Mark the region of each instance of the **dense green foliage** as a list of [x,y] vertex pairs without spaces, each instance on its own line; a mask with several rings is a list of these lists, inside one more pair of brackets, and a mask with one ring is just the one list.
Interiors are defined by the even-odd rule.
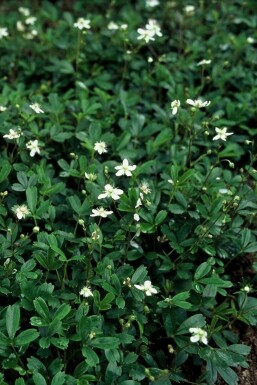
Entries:
[[257,5],[255,1],[196,1],[113,0],[41,2],[23,2],[29,9],[20,8],[20,2],[3,0],[0,5],[0,136],[0,297],[0,358],[1,364],[0,385],[129,385],[214,384],[220,375],[228,385],[235,385],[238,381],[235,366],[247,367],[248,346],[241,343],[238,331],[244,325],[257,325],[257,300],[254,296],[257,242],[256,145],[256,47]]

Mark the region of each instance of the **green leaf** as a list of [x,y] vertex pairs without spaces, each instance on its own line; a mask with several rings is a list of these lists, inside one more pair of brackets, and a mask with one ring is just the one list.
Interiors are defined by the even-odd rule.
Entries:
[[139,266],[132,276],[131,281],[134,284],[138,282],[141,282],[146,278],[147,274],[147,270],[145,266],[141,265],[142,266]]
[[59,260],[63,262],[66,262],[67,260],[66,256],[65,255],[61,249],[55,245],[54,244],[50,244],[50,248],[54,251],[59,255]]
[[19,328],[20,318],[20,309],[18,305],[16,304],[8,306],[6,313],[6,325],[8,336],[12,339],[14,338],[16,333]]
[[176,335],[180,335],[188,333],[190,328],[195,327],[201,328],[201,327],[205,326],[206,323],[205,319],[202,314],[197,314],[190,317],[183,322],[182,323],[178,329],[176,333]]
[[85,358],[86,358],[86,362],[90,367],[94,367],[99,364],[99,360],[98,356],[90,347],[86,346],[85,345],[82,349],[82,353]]
[[30,343],[39,337],[39,334],[36,329],[29,329],[22,331],[15,339],[15,344],[18,346],[26,345]]
[[38,196],[37,192],[37,188],[35,186],[33,187],[28,187],[26,190],[26,195],[28,206],[32,213],[34,213],[36,210]]
[[12,169],[12,167],[10,163],[6,160],[1,159],[1,163],[0,168],[1,166],[0,173],[0,183],[4,182],[4,180],[5,182]]
[[119,347],[120,342],[119,338],[113,337],[98,337],[90,341],[90,345],[96,348],[103,349],[115,349]]
[[211,270],[212,267],[211,266],[208,262],[203,262],[202,264],[198,266],[195,273],[194,278],[196,281],[202,278],[208,274]]
[[47,385],[46,381],[43,376],[39,373],[34,373],[33,376],[34,385]]
[[67,316],[71,310],[71,306],[67,304],[63,303],[58,309],[54,315],[54,317],[52,318],[56,319],[61,320]]
[[25,382],[23,378],[18,378],[20,379],[16,379],[15,384],[16,385],[25,385]]
[[162,210],[156,215],[155,220],[155,225],[159,225],[160,224],[164,221],[167,216],[168,213],[166,212],[168,211]]
[[115,296],[113,293],[107,293],[105,297],[100,301],[99,308],[101,310],[106,310],[111,308],[111,302],[114,300]]
[[64,372],[58,372],[53,378],[51,382],[51,385],[62,385],[66,382],[65,381],[66,376]]
[[33,301],[33,303],[35,308],[37,312],[41,317],[47,321],[51,321],[52,318],[48,307],[46,303],[43,298],[39,297]]
[[234,385],[238,384],[238,377],[234,370],[233,371],[230,367],[224,368],[223,368],[216,366],[216,368],[218,372],[225,382],[229,385]]

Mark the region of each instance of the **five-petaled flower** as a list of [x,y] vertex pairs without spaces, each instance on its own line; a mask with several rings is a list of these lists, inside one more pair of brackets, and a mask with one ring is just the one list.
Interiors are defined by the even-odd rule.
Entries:
[[89,289],[91,288],[89,288],[85,286],[85,287],[82,288],[79,294],[86,298],[92,296],[93,296],[93,294],[91,290]]
[[128,176],[132,176],[132,172],[130,171],[134,171],[136,169],[136,165],[132,165],[130,166],[127,159],[124,159],[121,165],[120,166],[116,166],[115,169],[118,170],[115,175],[120,176],[124,175]]
[[180,104],[180,100],[174,100],[172,103],[171,101],[172,115],[176,115],[180,106],[181,102]]
[[30,151],[30,156],[33,157],[34,157],[36,153],[39,154],[40,154],[40,149],[38,145],[38,140],[34,140],[33,142],[32,140],[27,143],[26,142],[26,146]]
[[153,294],[157,294],[157,290],[153,287],[152,288],[152,284],[151,281],[147,280],[148,281],[145,281],[143,285],[135,285],[137,284],[133,285],[139,290],[144,291],[146,296],[151,296]]
[[234,133],[228,133],[227,131],[227,127],[220,128],[216,127],[215,130],[217,134],[214,138],[213,136],[213,140],[217,140],[222,139],[220,140],[226,141],[227,137],[233,134]]
[[187,103],[192,106],[196,108],[200,108],[198,109],[209,106],[211,103],[211,101],[204,101],[200,99],[195,100],[189,99],[187,99],[186,102]]
[[112,199],[116,200],[120,199],[120,195],[124,194],[123,193],[123,190],[116,188],[109,184],[106,184],[104,188],[104,192],[98,196],[98,199],[102,199],[111,197]]
[[191,328],[190,327],[189,332],[193,334],[190,338],[190,341],[194,343],[199,341],[206,345],[208,344],[207,336],[207,332],[204,330],[200,328]]
[[34,103],[29,106],[29,107],[34,110],[34,112],[38,113],[36,114],[44,113],[44,112],[41,108],[41,107],[38,103]]
[[91,28],[90,23],[91,21],[87,19],[81,18],[79,18],[76,23],[73,24],[75,28],[77,28],[81,30],[85,29],[89,29]]
[[98,152],[100,154],[106,153],[107,151],[107,146],[105,142],[101,141],[100,142],[96,142],[94,145],[94,150]]
[[13,129],[10,129],[9,132],[9,134],[6,134],[2,137],[9,139],[18,139],[22,134],[22,132],[19,128],[17,131]]
[[109,211],[104,209],[103,207],[100,207],[96,209],[92,209],[92,214],[89,216],[94,217],[95,217],[99,216],[103,218],[106,218],[107,216],[112,214],[113,212],[114,211]]
[[17,205],[12,208],[12,210],[15,214],[19,220],[22,219],[23,219],[28,215],[30,214],[30,210],[28,209],[26,205],[23,205],[25,204],[19,206]]

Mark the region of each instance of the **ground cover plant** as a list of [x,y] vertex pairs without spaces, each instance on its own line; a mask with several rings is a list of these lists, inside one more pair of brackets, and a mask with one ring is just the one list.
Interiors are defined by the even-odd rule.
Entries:
[[129,385],[214,384],[221,380],[230,385],[238,384],[237,367],[246,369],[250,348],[240,340],[240,330],[249,325],[254,328],[257,323],[257,301],[255,297],[257,236],[256,151],[256,44],[257,6],[255,1],[218,1],[104,0],[78,1],[34,2],[2,1],[0,5],[0,200],[0,297],[0,335],[1,385]]

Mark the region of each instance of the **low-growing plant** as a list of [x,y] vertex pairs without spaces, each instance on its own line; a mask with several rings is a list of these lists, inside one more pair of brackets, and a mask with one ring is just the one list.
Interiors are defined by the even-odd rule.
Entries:
[[232,1],[228,4],[199,1],[164,2],[153,0],[108,2],[101,0],[86,3],[80,0],[54,4],[44,0],[41,6],[18,7],[16,2],[3,1],[0,8],[10,16],[0,19],[0,64],[2,92],[0,98],[1,145],[0,160],[0,254],[1,260],[0,385],[128,385],[215,384],[219,376],[229,385],[238,383],[237,366],[247,368],[247,357],[251,349],[242,342],[240,331],[245,325],[257,326],[257,301],[255,297],[257,180],[254,118],[256,86],[251,70],[255,62],[254,52],[256,16],[252,12],[252,2]]

